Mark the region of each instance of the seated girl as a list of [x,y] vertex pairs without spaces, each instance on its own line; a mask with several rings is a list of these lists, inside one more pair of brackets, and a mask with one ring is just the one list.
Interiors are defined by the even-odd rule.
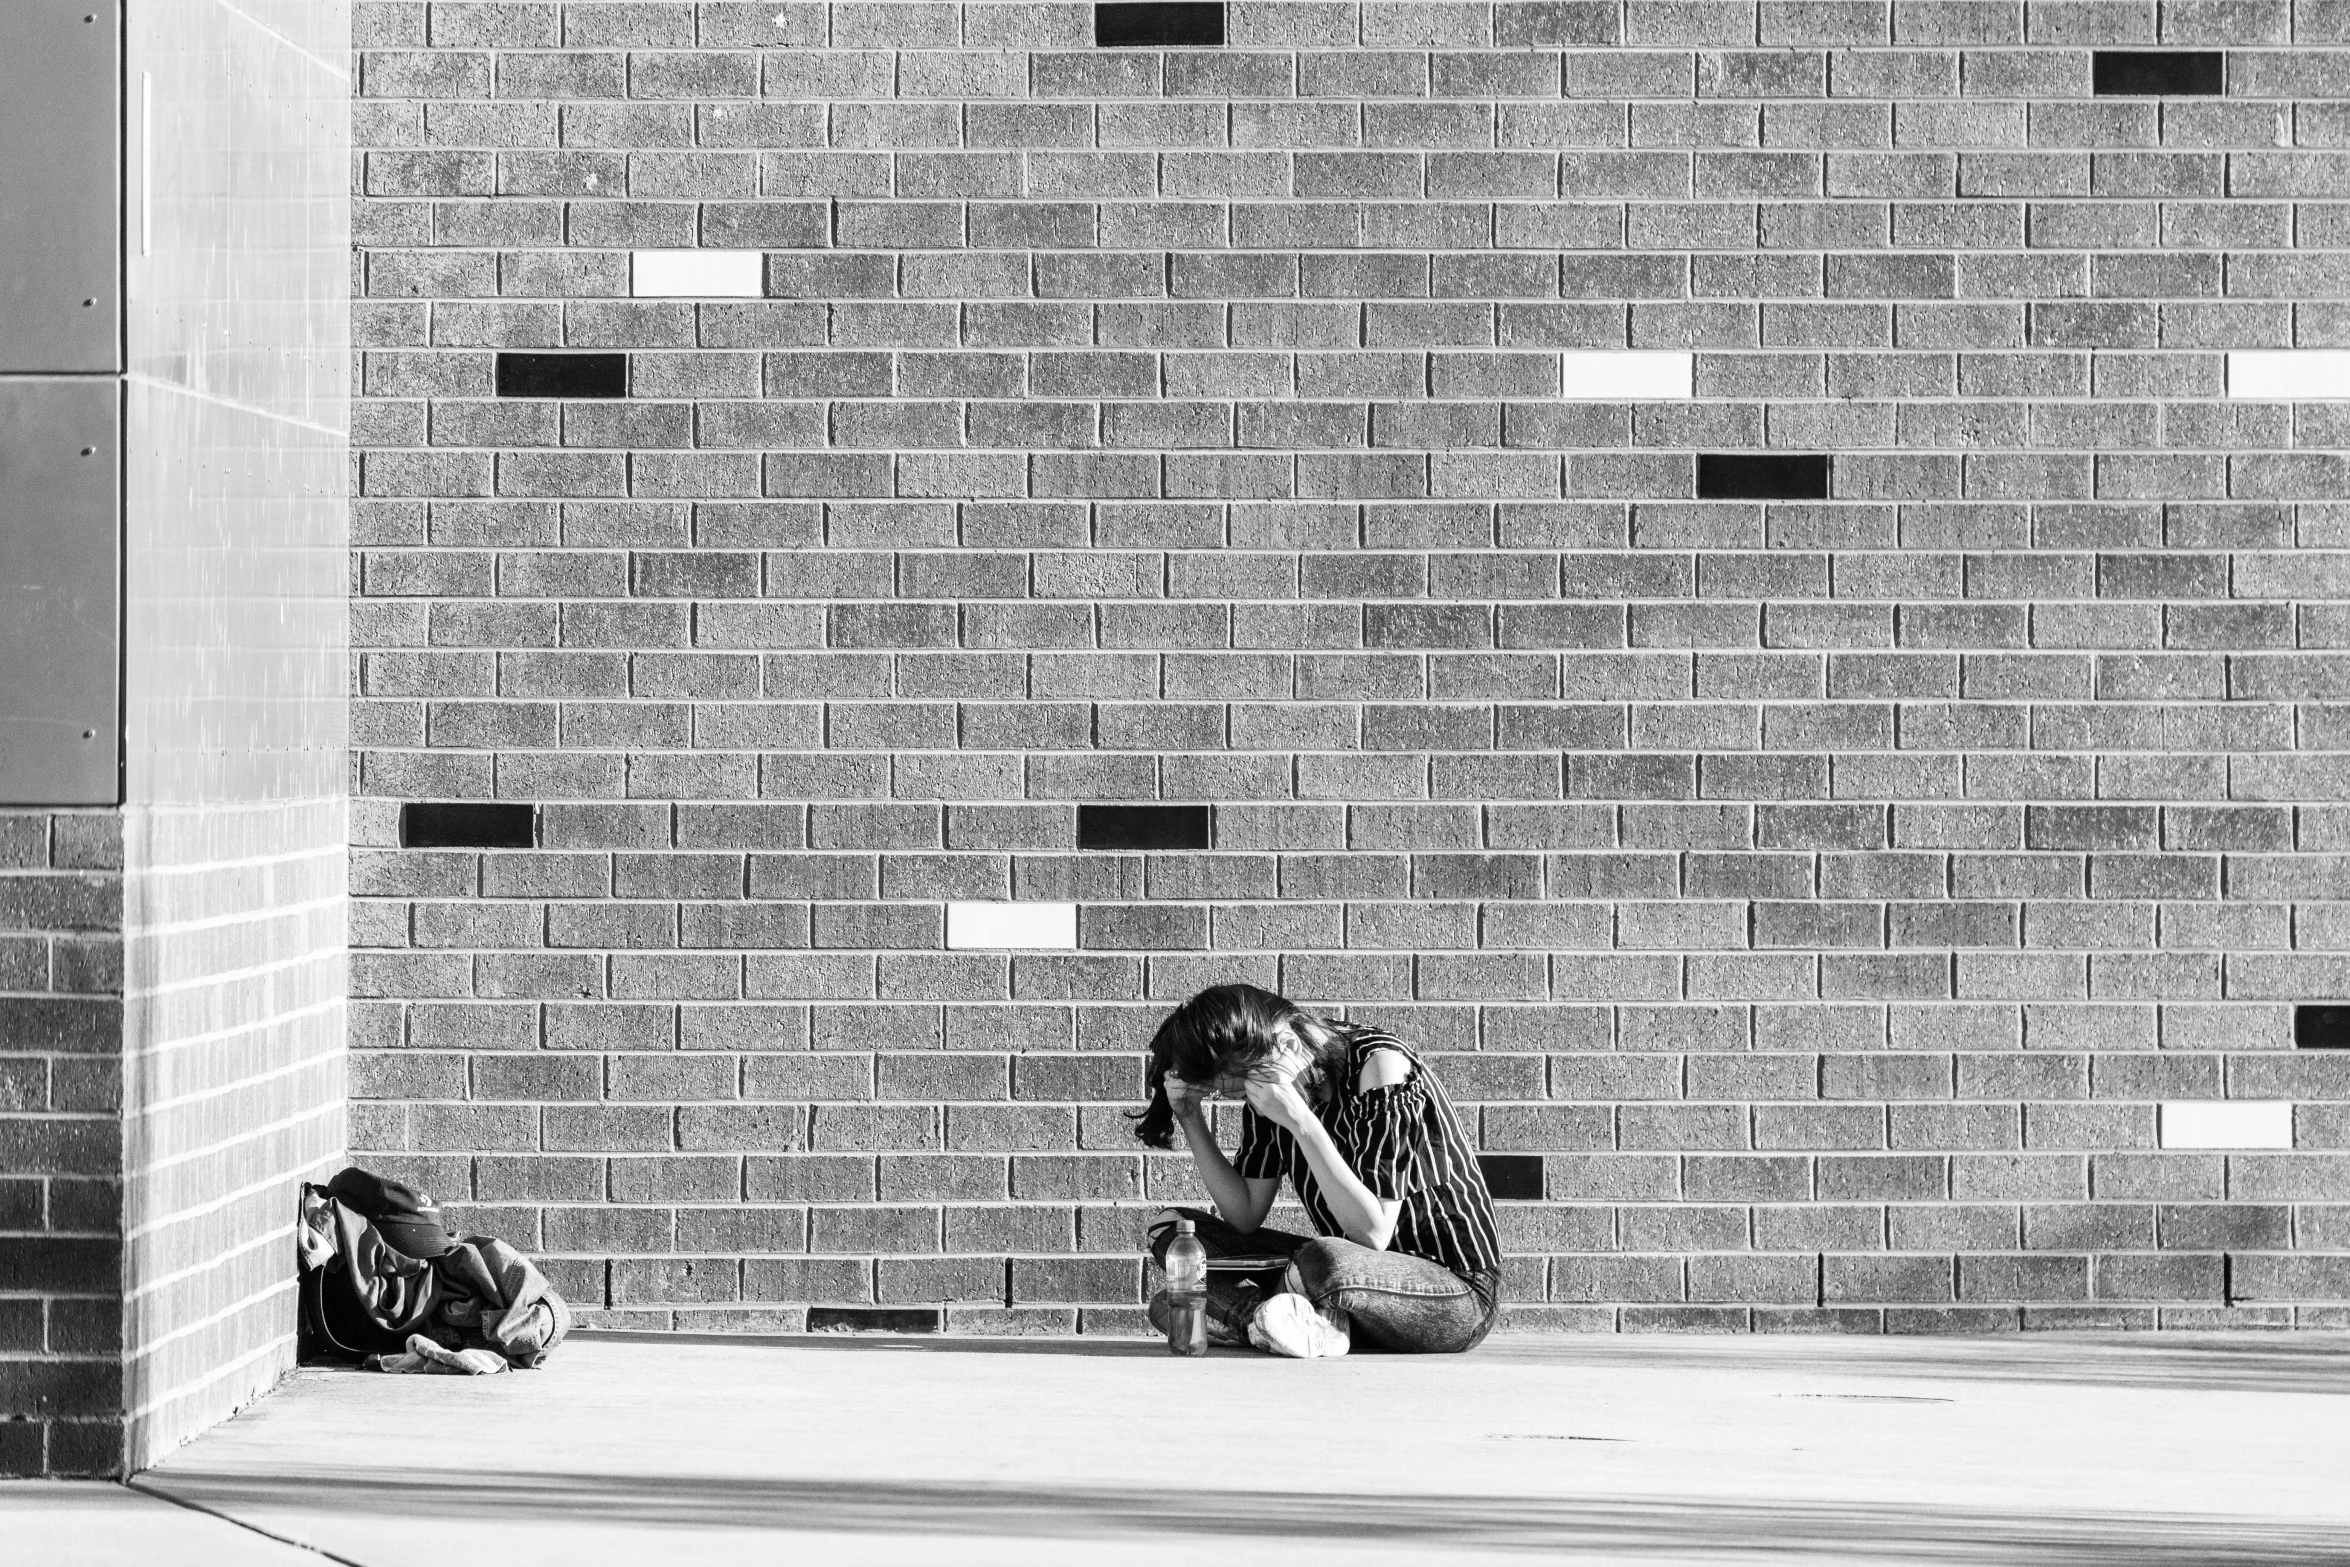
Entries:
[[[1178,1128],[1216,1210],[1169,1209],[1151,1227],[1151,1252],[1162,1264],[1179,1219],[1191,1218],[1209,1257],[1270,1256],[1287,1260],[1273,1293],[1229,1272],[1210,1271],[1208,1333],[1211,1344],[1251,1344],[1276,1354],[1305,1358],[1346,1354],[1351,1343],[1400,1352],[1462,1352],[1481,1342],[1495,1321],[1500,1257],[1492,1205],[1472,1147],[1443,1091],[1411,1045],[1378,1029],[1311,1016],[1286,999],[1251,985],[1211,986],[1177,1008],[1154,1034],[1146,1080],[1152,1097],[1136,1119],[1136,1134],[1146,1145],[1168,1149]],[[1285,1175],[1321,1238],[1310,1238],[1262,1227]],[[1208,1103],[1215,1096],[1245,1099],[1238,1154],[1228,1161],[1209,1128]],[[1169,1307],[1163,1290],[1150,1303],[1151,1320],[1164,1332]]]

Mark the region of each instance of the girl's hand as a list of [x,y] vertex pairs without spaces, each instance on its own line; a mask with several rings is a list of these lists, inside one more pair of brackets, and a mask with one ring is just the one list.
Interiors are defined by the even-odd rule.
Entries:
[[1294,1135],[1302,1132],[1307,1125],[1318,1121],[1315,1111],[1299,1090],[1294,1076],[1282,1075],[1269,1077],[1252,1077],[1247,1080],[1245,1090],[1247,1101],[1256,1111]]
[[1210,1092],[1200,1085],[1191,1084],[1170,1071],[1163,1076],[1162,1085],[1174,1117],[1180,1123],[1204,1119]]

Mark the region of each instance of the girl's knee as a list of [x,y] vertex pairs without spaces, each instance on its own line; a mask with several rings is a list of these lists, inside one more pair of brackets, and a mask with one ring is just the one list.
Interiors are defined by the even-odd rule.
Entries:
[[1331,1288],[1348,1251],[1355,1249],[1350,1242],[1324,1237],[1308,1241],[1294,1253],[1285,1277],[1285,1286],[1292,1292],[1307,1296],[1318,1305]]

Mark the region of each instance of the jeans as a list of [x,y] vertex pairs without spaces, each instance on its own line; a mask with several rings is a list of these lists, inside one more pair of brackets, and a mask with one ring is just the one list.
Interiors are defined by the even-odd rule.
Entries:
[[1293,1292],[1304,1295],[1317,1307],[1338,1307],[1350,1315],[1355,1346],[1404,1353],[1460,1353],[1475,1347],[1489,1333],[1498,1314],[1497,1279],[1492,1273],[1463,1276],[1423,1258],[1365,1247],[1342,1238],[1301,1236],[1269,1228],[1243,1233],[1208,1211],[1179,1207],[1162,1212],[1151,1225],[1151,1256],[1162,1265],[1178,1219],[1189,1218],[1209,1258],[1274,1255],[1288,1259],[1283,1271],[1252,1275],[1212,1270],[1209,1287],[1211,1314],[1246,1314],[1265,1293]]

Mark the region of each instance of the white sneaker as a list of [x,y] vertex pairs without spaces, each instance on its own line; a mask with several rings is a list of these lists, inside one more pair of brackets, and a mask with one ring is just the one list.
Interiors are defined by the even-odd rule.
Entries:
[[1259,1307],[1248,1329],[1249,1342],[1267,1353],[1292,1358],[1334,1358],[1349,1353],[1351,1338],[1349,1315],[1341,1308],[1316,1309],[1304,1295],[1284,1293],[1267,1298]]

